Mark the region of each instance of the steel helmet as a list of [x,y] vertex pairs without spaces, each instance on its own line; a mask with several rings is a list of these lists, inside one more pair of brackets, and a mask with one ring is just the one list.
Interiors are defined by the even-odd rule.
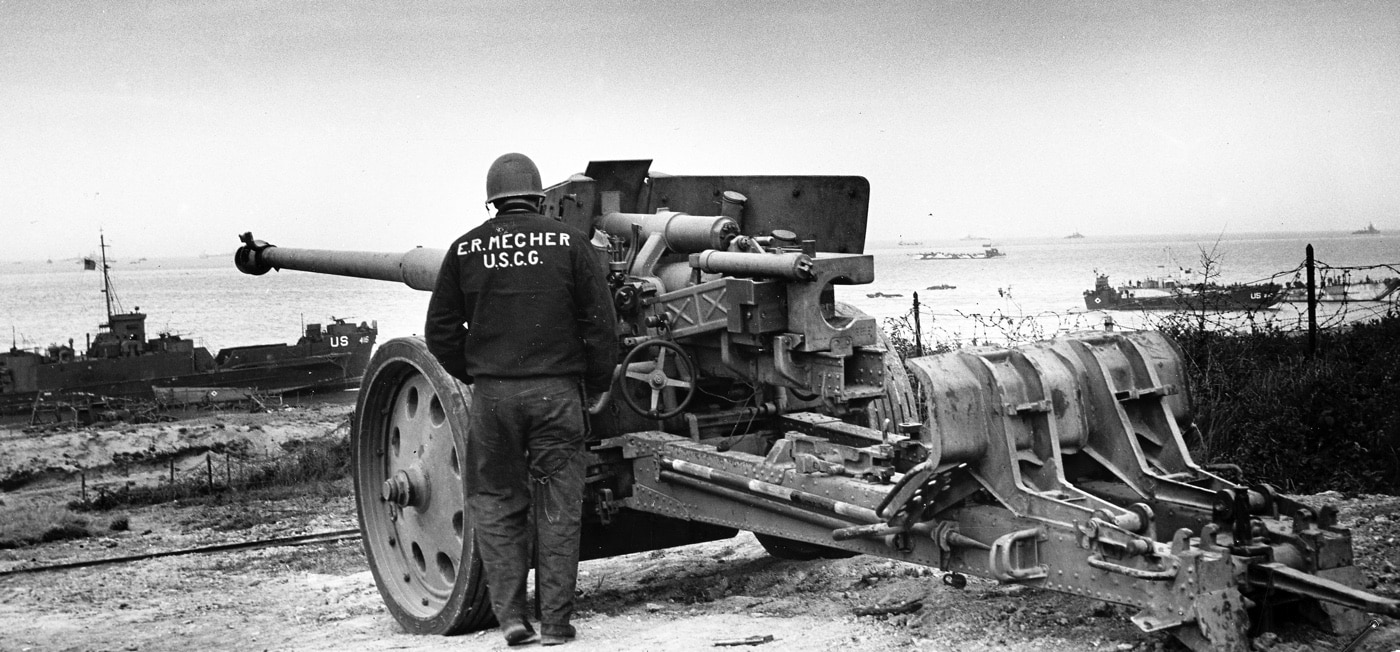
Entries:
[[489,168],[486,180],[487,203],[514,197],[545,197],[542,187],[541,177],[536,165],[525,155],[517,153],[507,153],[496,159]]

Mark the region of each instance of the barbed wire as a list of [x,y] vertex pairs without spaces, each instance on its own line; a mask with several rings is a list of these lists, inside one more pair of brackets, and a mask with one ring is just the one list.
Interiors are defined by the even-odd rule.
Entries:
[[1314,259],[1315,266],[1321,268],[1349,270],[1387,269],[1400,275],[1400,263],[1384,263],[1368,265],[1340,266],[1334,266],[1319,260]]
[[1270,276],[1245,283],[1250,285],[1257,284],[1263,284],[1275,282],[1280,277],[1291,275],[1296,275],[1306,268],[1306,262],[1303,262],[1292,269],[1272,274]]
[[246,491],[276,487],[294,486],[314,481],[333,479],[344,475],[343,466],[349,462],[348,420],[325,432],[317,444],[278,454],[252,452],[236,446],[207,450],[201,455],[170,457],[161,464],[124,464],[109,471],[94,471],[90,477],[87,469],[78,469],[81,479],[80,496],[69,505],[89,509],[104,509],[122,505],[156,503],[226,492]]
[[[1002,295],[1009,305],[1006,310],[937,312],[919,307],[918,311],[925,348],[930,350],[953,349],[968,345],[1015,345],[1070,332],[1095,328],[1134,327],[1160,328],[1174,326],[1188,319],[1192,327],[1223,332],[1242,332],[1272,330],[1285,332],[1304,331],[1309,328],[1307,311],[1297,305],[1307,301],[1288,300],[1280,307],[1241,311],[1216,310],[1205,305],[1168,312],[1138,311],[1064,311],[1044,310],[1026,314],[1007,292]],[[1400,315],[1400,288],[1376,300],[1356,300],[1343,292],[1341,300],[1318,301],[1317,327],[1321,330],[1336,330],[1360,323]],[[1359,266],[1334,266],[1315,262],[1315,268],[1340,273],[1342,281],[1351,281],[1351,272],[1380,269],[1400,271],[1400,263]],[[901,337],[914,337],[914,307],[902,315],[884,320],[886,327]],[[1274,280],[1298,274],[1307,267],[1301,263],[1293,269],[1277,272],[1265,278]],[[1400,278],[1360,281],[1367,283],[1393,283],[1400,287]],[[1125,319],[1115,319],[1114,314],[1122,314]]]

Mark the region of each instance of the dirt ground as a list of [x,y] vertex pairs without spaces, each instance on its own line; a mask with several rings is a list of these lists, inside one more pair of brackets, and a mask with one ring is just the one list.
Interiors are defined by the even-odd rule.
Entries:
[[[966,589],[945,587],[937,570],[869,557],[809,562],[782,561],[768,556],[750,534],[735,539],[582,563],[577,618],[579,637],[564,650],[1009,650],[1018,651],[1179,650],[1167,636],[1142,634],[1130,623],[1131,610],[1100,602],[971,578]],[[496,629],[447,639],[404,634],[384,607],[357,540],[323,544],[168,557],[74,569],[0,576],[0,650],[506,650]],[[77,469],[106,480],[159,476],[171,457],[187,460],[215,445],[277,448],[299,439],[341,435],[351,407],[345,401],[258,414],[216,414],[174,423],[83,428],[35,434],[0,430],[0,482],[12,489],[0,496],[7,503],[59,504],[76,497]],[[34,566],[355,528],[353,500],[342,487],[307,489],[313,494],[274,502],[236,495],[192,504],[169,504],[85,514],[102,533],[95,537],[0,551],[0,572]],[[1321,496],[1341,506],[1343,524],[1353,529],[1357,557],[1371,589],[1399,597],[1400,498],[1385,496]],[[1303,626],[1257,637],[1255,648],[1291,652],[1342,649],[1352,635],[1330,636]],[[1381,629],[1368,637],[1358,650],[1400,650],[1400,626],[1383,617]],[[863,608],[904,603],[917,598],[923,607],[905,615],[856,615]],[[127,530],[105,530],[103,524],[126,517]],[[748,640],[754,645],[717,646]]]

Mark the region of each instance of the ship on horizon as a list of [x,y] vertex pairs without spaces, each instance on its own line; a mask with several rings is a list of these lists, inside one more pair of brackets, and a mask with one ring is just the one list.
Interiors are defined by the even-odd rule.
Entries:
[[1382,233],[1377,229],[1375,228],[1373,223],[1368,223],[1367,227],[1352,232],[1352,234],[1363,235],[1379,235]]

